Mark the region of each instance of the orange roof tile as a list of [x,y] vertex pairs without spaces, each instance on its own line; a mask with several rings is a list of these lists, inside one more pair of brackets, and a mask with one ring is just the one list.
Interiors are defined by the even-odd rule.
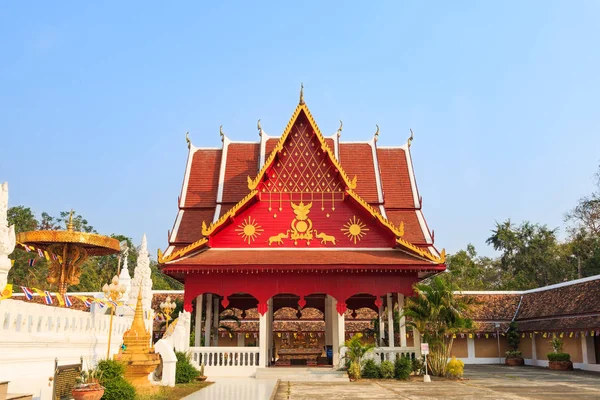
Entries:
[[352,177],[357,175],[357,185],[355,191],[360,196],[369,203],[379,203],[372,149],[370,145],[366,143],[340,143],[339,150],[340,161],[347,174]]
[[390,210],[386,208],[386,215],[389,221],[398,227],[403,221],[404,225],[404,234],[403,239],[415,244],[425,244],[426,240],[418,220],[415,210]]
[[[386,210],[393,208],[414,208],[415,205],[410,181],[409,168],[404,150],[399,148],[388,149],[386,148],[377,148],[377,155],[381,177],[385,206]],[[360,186],[360,179],[358,183]]]
[[247,181],[247,176],[254,176],[258,173],[260,146],[258,143],[237,143],[233,142],[228,145],[222,202],[227,203],[236,203],[249,193]]
[[202,221],[212,222],[214,215],[214,208],[204,208],[202,209],[189,209],[184,211],[181,222],[177,231],[175,239],[172,243],[185,244],[191,243],[199,239],[203,236],[201,230],[201,225]]
[[193,155],[184,207],[214,207],[215,205],[218,186],[221,158],[221,149],[197,149]]

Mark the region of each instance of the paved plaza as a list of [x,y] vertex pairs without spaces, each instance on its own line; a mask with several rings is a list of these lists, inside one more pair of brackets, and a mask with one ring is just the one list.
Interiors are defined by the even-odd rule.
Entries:
[[420,382],[405,382],[386,380],[364,380],[352,383],[308,382],[281,382],[274,400],[321,400],[342,399],[346,400],[363,399],[519,399],[600,399],[600,373],[577,371],[551,371],[542,368],[481,365],[481,366],[465,366],[465,380],[459,381],[436,380],[427,384]]

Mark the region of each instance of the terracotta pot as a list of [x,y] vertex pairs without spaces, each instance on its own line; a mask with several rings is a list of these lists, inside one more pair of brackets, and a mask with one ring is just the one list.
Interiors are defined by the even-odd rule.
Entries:
[[570,361],[549,361],[549,369],[554,370],[563,370],[561,371],[573,370],[573,363]]
[[505,360],[505,364],[509,366],[520,366],[524,365],[524,359],[521,357],[512,357],[508,358],[508,356]]
[[202,381],[201,382],[206,380],[207,378],[207,376],[199,376],[195,379],[198,381]]
[[104,387],[97,385],[88,387],[76,388],[72,389],[72,395],[75,400],[100,400],[104,393]]

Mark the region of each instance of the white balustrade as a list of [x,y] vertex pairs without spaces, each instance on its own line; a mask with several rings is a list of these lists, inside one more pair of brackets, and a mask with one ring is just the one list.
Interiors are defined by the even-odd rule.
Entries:
[[198,368],[204,363],[206,376],[253,376],[259,364],[259,347],[190,347],[191,357],[192,363]]
[[373,359],[377,364],[385,360],[393,362],[397,359],[401,357],[407,357],[411,359],[415,358],[417,355],[417,349],[414,347],[378,347],[371,352],[367,354],[366,359]]

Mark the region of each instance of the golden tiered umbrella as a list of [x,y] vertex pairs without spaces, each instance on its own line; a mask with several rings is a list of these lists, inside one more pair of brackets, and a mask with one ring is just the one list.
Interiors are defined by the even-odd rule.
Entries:
[[91,256],[100,256],[114,254],[120,251],[119,240],[96,234],[82,232],[73,230],[73,211],[71,211],[66,230],[42,230],[17,233],[17,241],[21,244],[44,250],[50,255],[50,266],[47,281],[52,284],[57,284],[59,294],[64,295],[67,291],[68,285],[78,285],[81,272],[81,265]]

